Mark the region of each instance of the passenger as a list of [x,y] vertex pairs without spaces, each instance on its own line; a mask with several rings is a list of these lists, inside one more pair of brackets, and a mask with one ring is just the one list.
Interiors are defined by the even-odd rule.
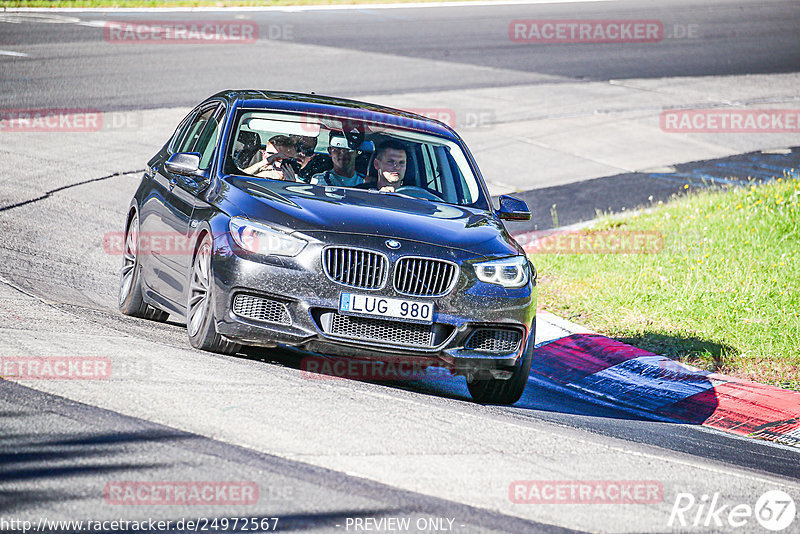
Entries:
[[318,139],[316,137],[308,136],[293,136],[293,139],[296,143],[298,154],[295,159],[297,163],[294,168],[299,181],[309,182],[313,175],[329,170],[332,166],[331,162],[331,158],[322,154],[316,154],[315,150]]
[[297,157],[297,148],[296,144],[289,136],[281,135],[276,135],[271,138],[263,151],[259,151],[251,161],[257,161],[244,170],[245,173],[261,178],[290,181],[296,181],[296,177],[295,172],[287,160]]
[[364,175],[355,171],[355,164],[357,151],[350,149],[346,138],[333,132],[332,131],[330,145],[328,149],[333,165],[332,169],[312,176],[310,183],[320,185],[346,187],[353,187],[364,183],[365,179]]
[[394,139],[390,139],[381,143],[377,148],[373,162],[373,166],[377,171],[377,182],[373,182],[370,187],[378,190],[382,192],[395,192],[397,188],[401,187],[406,170],[408,157],[408,149],[404,144]]

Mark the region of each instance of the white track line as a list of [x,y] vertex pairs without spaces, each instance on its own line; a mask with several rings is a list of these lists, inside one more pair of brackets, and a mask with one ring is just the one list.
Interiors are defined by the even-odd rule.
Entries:
[[28,57],[28,54],[23,53],[19,52],[4,50],[0,50],[0,56],[24,57]]

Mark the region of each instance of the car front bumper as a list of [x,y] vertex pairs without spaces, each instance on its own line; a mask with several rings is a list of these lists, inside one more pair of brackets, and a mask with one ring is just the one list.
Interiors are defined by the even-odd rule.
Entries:
[[[536,303],[535,276],[527,285],[516,290],[480,282],[467,274],[471,268],[455,251],[449,259],[462,265],[458,281],[447,295],[440,297],[410,297],[399,294],[393,289],[391,272],[386,286],[378,290],[360,290],[338,284],[326,275],[322,265],[322,243],[311,243],[295,258],[253,256],[238,248],[226,234],[216,238],[212,266],[214,277],[213,291],[217,332],[229,340],[246,345],[272,347],[283,344],[319,353],[363,359],[407,359],[432,365],[444,365],[459,374],[469,374],[477,370],[510,369],[516,366],[525,352],[533,350]],[[341,292],[374,294],[379,296],[434,302],[434,314],[429,343],[417,343],[419,335],[427,335],[423,326],[395,321],[356,318],[338,315]],[[477,330],[507,332],[512,338],[518,334],[518,342],[514,350],[478,350],[469,347]],[[430,246],[412,242],[403,242],[403,255],[431,255]],[[334,320],[362,333],[334,331],[331,326]],[[352,236],[352,246],[364,246],[363,236]],[[346,234],[337,236],[337,245],[348,246]],[[371,330],[384,332],[381,337]],[[392,265],[396,259],[389,254]]]

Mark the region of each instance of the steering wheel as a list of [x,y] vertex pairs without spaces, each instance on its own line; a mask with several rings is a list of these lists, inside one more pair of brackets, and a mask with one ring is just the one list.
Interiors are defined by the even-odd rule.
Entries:
[[438,202],[442,202],[444,200],[436,194],[425,189],[416,186],[408,185],[397,188],[395,192],[398,193],[404,194],[411,197],[429,200]]

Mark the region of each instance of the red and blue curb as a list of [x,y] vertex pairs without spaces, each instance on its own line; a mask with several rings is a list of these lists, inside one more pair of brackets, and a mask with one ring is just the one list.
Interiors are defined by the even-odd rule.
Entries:
[[[739,435],[800,447],[800,393],[702,370],[594,333],[570,333],[570,323],[558,319],[558,326],[566,335],[540,343],[535,350],[531,377],[577,395],[593,399],[659,420],[704,426]],[[540,314],[546,323],[551,314]]]

